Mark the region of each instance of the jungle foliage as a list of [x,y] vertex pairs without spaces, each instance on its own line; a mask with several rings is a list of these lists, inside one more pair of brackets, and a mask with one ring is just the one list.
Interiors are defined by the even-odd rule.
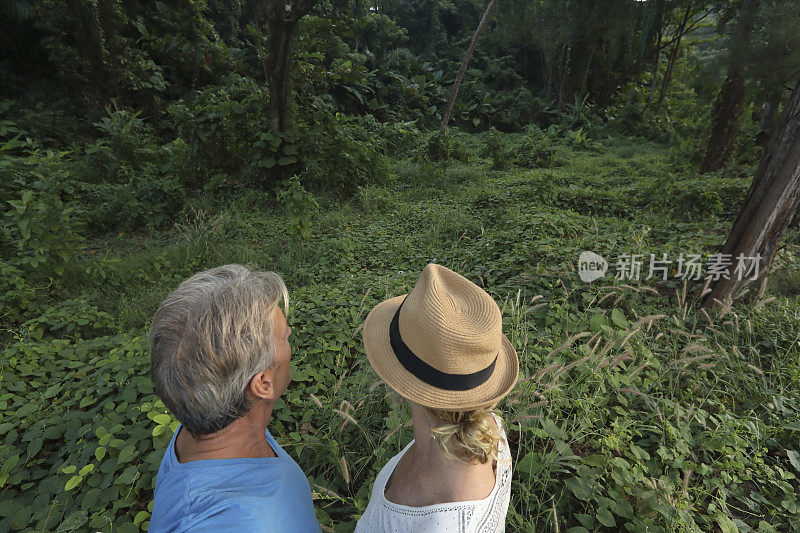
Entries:
[[721,245],[744,197],[800,64],[800,13],[790,0],[760,0],[752,14],[750,44],[737,66],[742,89],[731,147],[719,171],[700,173],[713,126],[727,117],[715,116],[743,11],[740,0],[501,0],[474,50],[446,132],[438,131],[450,89],[487,3],[476,0],[320,0],[299,20],[292,39],[290,125],[279,132],[270,126],[269,31],[263,1],[252,0],[10,0],[0,3],[0,486],[0,531],[146,531],[157,467],[177,422],[153,393],[145,340],[149,321],[159,301],[183,279],[205,268],[233,262],[279,271],[290,287],[294,382],[276,409],[270,430],[307,473],[325,531],[350,531],[365,508],[375,474],[411,437],[408,413],[390,401],[366,363],[358,329],[374,303],[409,289],[426,263],[437,261],[481,283],[502,305],[505,327],[521,358],[522,382],[502,406],[516,458],[509,531],[800,531],[800,353],[800,235],[792,227],[776,257],[767,298],[750,307],[705,310],[698,307],[699,286],[674,282],[583,284],[573,264],[583,249],[612,254],[711,253]]

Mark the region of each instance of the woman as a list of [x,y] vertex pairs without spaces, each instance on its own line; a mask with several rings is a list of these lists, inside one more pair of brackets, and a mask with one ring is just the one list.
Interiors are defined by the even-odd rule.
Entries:
[[410,404],[415,438],[381,470],[376,479],[368,506],[356,527],[356,533],[395,531],[404,533],[447,532],[503,532],[510,497],[511,456],[500,417],[493,412],[494,405],[514,387],[520,367],[515,350],[503,333],[501,313],[496,303],[486,292],[462,276],[438,264],[428,264],[411,293],[381,302],[368,315],[363,330],[366,354],[371,365],[387,385]]

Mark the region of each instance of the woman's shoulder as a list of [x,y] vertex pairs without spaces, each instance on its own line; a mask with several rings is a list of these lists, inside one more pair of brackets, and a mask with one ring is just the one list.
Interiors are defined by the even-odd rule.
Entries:
[[414,439],[412,439],[403,449],[387,461],[387,462],[381,469],[377,475],[372,490],[372,497],[374,498],[379,495],[382,498],[387,483],[399,461],[407,451],[414,444]]

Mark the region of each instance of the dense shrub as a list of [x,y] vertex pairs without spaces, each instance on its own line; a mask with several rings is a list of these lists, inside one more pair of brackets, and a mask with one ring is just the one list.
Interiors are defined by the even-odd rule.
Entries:
[[160,227],[172,221],[183,207],[185,192],[179,180],[186,170],[189,157],[186,144],[180,139],[161,145],[153,126],[140,117],[140,113],[118,108],[107,108],[107,115],[94,124],[101,135],[92,144],[88,145],[73,166],[75,178],[70,188],[73,196],[81,208],[81,215],[89,230],[96,233],[115,231],[145,230]]
[[691,179],[681,180],[674,184],[673,194],[669,197],[669,202],[677,212],[689,212],[701,215],[713,215],[731,217],[736,216],[750,186],[750,180],[746,178],[725,178],[705,176]]
[[267,88],[252,78],[231,74],[225,79],[223,84],[204,88],[168,106],[163,124],[173,129],[182,142],[186,144],[191,165],[182,175],[182,183],[188,187],[201,188],[210,176],[219,173],[238,175],[256,185],[270,184],[267,176],[271,158],[271,167],[277,163],[272,143],[257,148],[255,142],[261,140],[272,140],[269,122],[269,97]]
[[23,271],[9,262],[0,259],[0,324],[8,325],[21,322],[26,318],[34,315],[39,311],[40,305],[36,296],[36,291],[24,275]]
[[641,103],[635,102],[621,105],[607,111],[607,116],[618,130],[627,135],[639,136],[653,141],[664,142],[671,142],[675,140],[676,134],[675,129],[669,116],[652,112],[644,113]]
[[[37,149],[31,149],[21,156],[6,156],[0,160],[0,200],[3,210],[0,220],[0,259],[4,259],[28,274],[37,277],[60,273],[81,240],[75,226],[74,207],[64,201],[70,173],[64,162],[67,152],[56,152]],[[11,143],[7,142],[2,146],[9,152]]]
[[301,156],[306,166],[304,181],[310,188],[348,195],[355,194],[360,186],[372,183],[384,183],[388,177],[388,168],[382,152],[383,148],[381,139],[376,137],[357,120],[338,114],[319,113],[316,121],[306,126],[307,129],[299,140]]
[[555,163],[556,150],[551,141],[544,131],[535,126],[531,126],[526,129],[525,135],[521,136],[512,148],[513,152],[513,160],[516,165],[524,168],[549,167],[553,166]]
[[423,143],[424,136],[413,121],[409,122],[380,123],[369,121],[372,126],[367,129],[376,135],[380,136],[387,155],[401,157],[409,157],[418,150],[419,145]]
[[283,188],[278,191],[278,198],[282,203],[288,215],[288,227],[290,238],[295,242],[309,239],[311,232],[311,218],[314,213],[319,207],[313,195],[304,188],[297,176],[292,176],[286,183]]
[[82,215],[88,228],[93,232],[101,234],[116,231],[145,231],[163,227],[174,220],[184,207],[185,192],[174,178],[154,176],[148,172],[131,178],[127,183],[103,183],[95,184],[75,183],[74,188],[82,206]]
[[503,170],[509,167],[511,162],[509,156],[508,150],[505,137],[493,127],[483,134],[486,141],[486,149],[484,153],[492,160],[492,168],[496,170]]
[[504,170],[514,165],[524,168],[548,168],[558,165],[556,146],[551,135],[541,130],[537,125],[527,125],[524,134],[505,135],[493,128],[484,133],[485,145],[483,156],[491,158],[494,170]]

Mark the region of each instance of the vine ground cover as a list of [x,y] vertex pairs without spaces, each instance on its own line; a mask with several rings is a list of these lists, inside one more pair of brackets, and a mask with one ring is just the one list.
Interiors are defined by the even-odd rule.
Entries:
[[574,265],[581,250],[594,250],[609,258],[622,253],[712,253],[720,247],[748,185],[747,179],[697,177],[677,163],[665,148],[612,137],[587,150],[560,146],[548,158],[548,168],[509,168],[475,157],[449,164],[396,159],[389,184],[364,186],[350,203],[320,196],[305,241],[295,242],[282,207],[255,194],[242,196],[223,209],[192,211],[176,229],[149,237],[124,235],[88,244],[83,255],[65,267],[65,301],[4,335],[0,389],[0,530],[131,531],[147,529],[157,467],[177,422],[153,394],[145,338],[147,323],[160,299],[183,279],[202,269],[235,261],[281,272],[290,288],[293,337],[293,384],[276,407],[270,431],[308,474],[320,520],[327,531],[350,531],[366,506],[377,470],[412,437],[408,412],[391,400],[365,360],[359,330],[367,311],[381,299],[409,291],[425,264],[438,261],[486,287],[503,309],[505,330],[521,358],[521,383],[501,405],[516,462],[507,527],[511,531],[799,531],[800,419],[800,306],[796,256],[800,241],[794,229],[779,256],[768,299],[756,306],[703,311],[696,306],[699,287],[676,281],[624,284],[610,280],[590,285],[579,281]]

